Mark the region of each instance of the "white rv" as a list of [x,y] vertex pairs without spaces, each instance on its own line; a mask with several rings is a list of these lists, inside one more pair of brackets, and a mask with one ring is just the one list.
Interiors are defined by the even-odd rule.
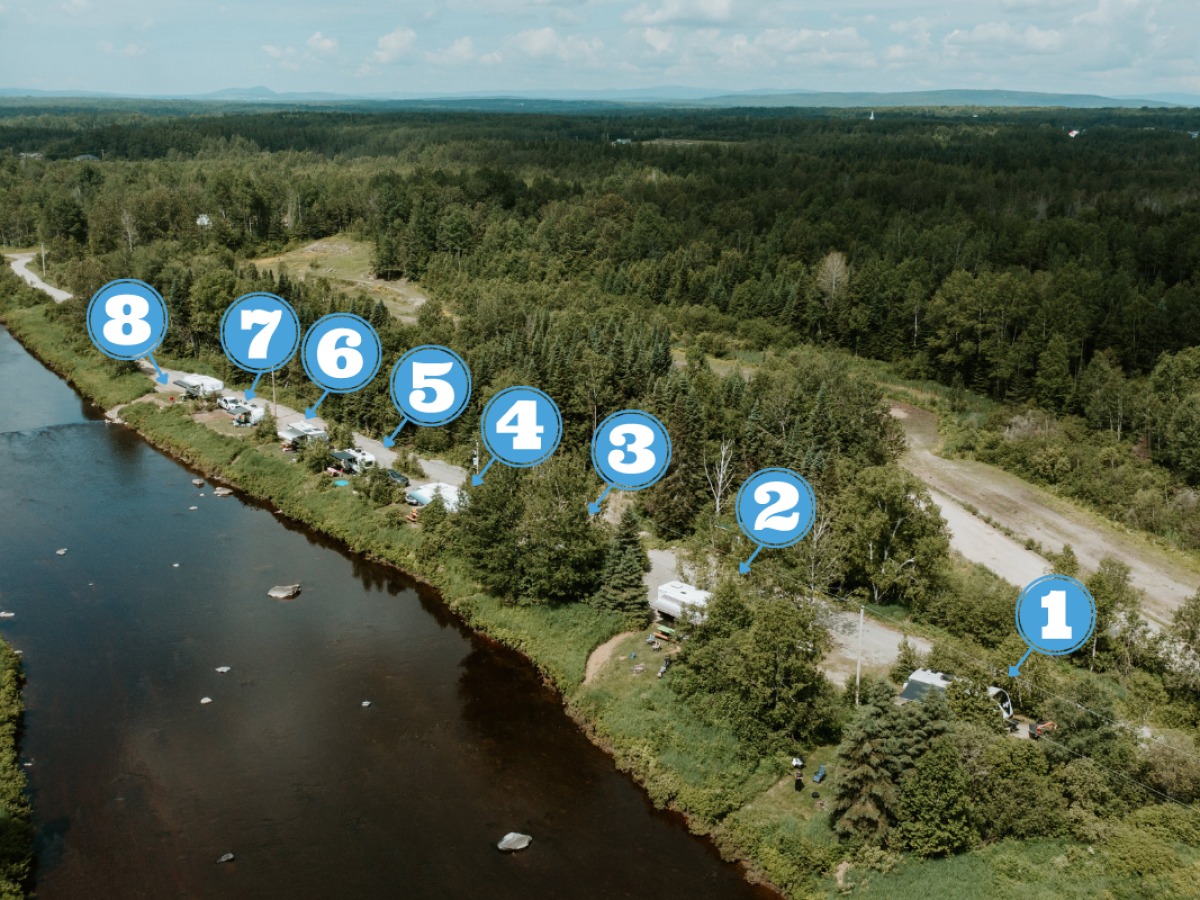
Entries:
[[185,373],[175,380],[174,384],[183,389],[189,397],[206,397],[218,394],[224,390],[224,383],[218,379],[208,376]]
[[678,581],[671,581],[660,586],[655,597],[650,598],[650,608],[678,620],[685,618],[696,621],[702,620],[705,615],[704,610],[711,593]]

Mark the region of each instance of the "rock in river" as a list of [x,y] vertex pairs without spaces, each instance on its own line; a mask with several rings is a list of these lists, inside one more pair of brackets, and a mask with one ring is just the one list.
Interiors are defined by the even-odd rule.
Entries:
[[525,849],[533,841],[530,836],[514,832],[511,832],[506,835],[501,842],[497,845],[500,850],[507,851],[515,851]]
[[301,584],[295,584],[291,585],[274,586],[268,593],[271,598],[280,600],[289,599],[299,595],[301,588]]

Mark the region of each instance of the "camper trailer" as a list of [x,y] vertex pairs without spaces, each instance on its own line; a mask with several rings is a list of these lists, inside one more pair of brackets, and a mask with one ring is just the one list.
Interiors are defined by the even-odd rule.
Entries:
[[[897,699],[901,702],[923,699],[924,695],[931,689],[945,692],[953,683],[953,678],[943,673],[918,668],[910,675]],[[988,695],[995,703],[1003,719],[1007,720],[1013,716],[1013,710],[1011,700],[1007,692],[997,686],[988,687]]]
[[295,449],[298,445],[310,440],[327,440],[327,434],[323,429],[305,422],[296,422],[276,432],[281,440],[284,449]]
[[233,423],[238,426],[251,426],[256,425],[263,419],[266,411],[264,407],[252,404],[245,405],[234,406],[228,410],[233,416]]
[[704,591],[682,582],[672,581],[659,586],[656,596],[650,599],[651,608],[674,619],[702,620],[704,616],[704,607],[711,596],[710,592]]
[[218,394],[224,390],[224,383],[218,379],[208,376],[185,373],[175,380],[174,384],[182,389],[189,397],[196,398],[210,397]]

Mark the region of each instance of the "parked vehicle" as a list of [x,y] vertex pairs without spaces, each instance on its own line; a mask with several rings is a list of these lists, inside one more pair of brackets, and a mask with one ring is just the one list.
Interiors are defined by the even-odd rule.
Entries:
[[238,426],[252,426],[258,424],[263,418],[266,412],[265,408],[255,405],[247,406],[236,406],[231,410],[234,424]]
[[407,487],[410,482],[408,477],[394,469],[387,469],[383,472],[389,480],[395,485],[401,487]]
[[196,374],[184,374],[173,383],[183,389],[189,397],[205,397],[214,396],[224,390],[224,383],[218,379],[208,376]]
[[229,412],[234,412],[236,407],[243,407],[246,405],[245,401],[235,395],[228,395],[218,398],[217,405],[221,408]]

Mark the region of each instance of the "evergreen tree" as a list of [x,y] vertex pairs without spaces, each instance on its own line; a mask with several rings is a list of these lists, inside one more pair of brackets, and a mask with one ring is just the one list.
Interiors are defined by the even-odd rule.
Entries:
[[600,587],[593,597],[593,605],[618,612],[624,615],[632,628],[642,628],[648,621],[650,612],[647,593],[643,578],[650,566],[648,555],[642,547],[637,531],[637,520],[631,508],[626,508],[619,525],[607,549]]
[[1056,412],[1064,411],[1070,404],[1073,392],[1073,381],[1070,369],[1069,347],[1066,340],[1060,335],[1055,334],[1039,357],[1035,387],[1038,400],[1043,408]]
[[900,798],[901,821],[896,834],[896,842],[922,857],[941,856],[965,851],[978,842],[979,837],[971,822],[971,807],[967,796],[968,784],[955,744],[950,737],[944,736],[934,741],[904,782]]

